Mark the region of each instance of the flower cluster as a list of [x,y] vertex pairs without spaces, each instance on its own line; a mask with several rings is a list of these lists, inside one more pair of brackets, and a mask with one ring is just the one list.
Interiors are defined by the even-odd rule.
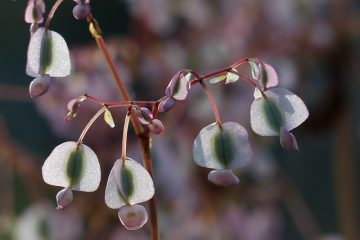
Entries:
[[[295,137],[290,131],[298,126],[308,118],[308,111],[302,100],[293,93],[286,89],[278,87],[278,77],[274,68],[268,64],[256,58],[244,58],[230,66],[202,76],[190,69],[184,69],[176,73],[167,86],[163,97],[155,101],[131,101],[105,102],[89,95],[82,95],[68,102],[68,113],[64,120],[73,120],[76,116],[81,103],[86,100],[94,102],[99,105],[99,110],[90,120],[77,141],[66,142],[57,146],[45,161],[42,170],[43,179],[46,183],[64,188],[56,195],[58,209],[63,209],[73,201],[73,190],[78,191],[91,192],[96,190],[100,184],[101,176],[100,164],[97,155],[87,146],[83,142],[84,137],[95,121],[101,116],[110,127],[115,127],[115,122],[112,116],[111,109],[124,107],[128,109],[124,122],[122,145],[122,154],[120,159],[116,160],[109,175],[105,192],[105,202],[109,208],[118,209],[118,215],[121,222],[127,229],[132,230],[138,229],[144,225],[148,218],[146,210],[140,203],[147,201],[153,197],[155,191],[151,174],[138,162],[128,157],[126,151],[127,135],[130,118],[141,124],[145,134],[161,134],[164,130],[164,125],[158,118],[159,113],[169,112],[177,101],[186,100],[191,90],[196,86],[201,86],[209,99],[215,118],[215,122],[210,124],[201,130],[193,142],[193,157],[197,165],[207,168],[213,169],[208,175],[208,180],[219,186],[228,187],[239,183],[239,179],[232,170],[246,166],[250,163],[254,155],[248,139],[248,131],[241,125],[234,122],[222,122],[218,108],[214,98],[207,85],[220,83],[233,84],[241,80],[249,84],[254,89],[254,99],[250,111],[250,122],[252,130],[257,134],[263,136],[279,136],[281,146],[287,150],[298,152],[299,148]],[[32,31],[28,52],[27,67],[26,71],[29,76],[36,77],[30,84],[30,97],[39,97],[48,91],[52,78],[65,77],[70,74],[71,67],[68,47],[64,39],[57,33],[48,29],[48,25]],[[75,0],[77,4],[73,10],[74,17],[78,19],[88,18],[91,32],[95,38],[99,38],[99,33],[95,20],[91,17],[90,1]],[[28,23],[37,24],[43,22],[42,14],[45,8],[42,1],[30,0],[26,10],[25,19]],[[251,73],[251,77],[243,73],[241,67],[245,66]],[[33,17],[29,17],[29,11],[33,13]]]

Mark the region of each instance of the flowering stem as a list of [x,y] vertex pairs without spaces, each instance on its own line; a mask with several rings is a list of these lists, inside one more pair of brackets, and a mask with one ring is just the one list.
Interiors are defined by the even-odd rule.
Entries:
[[[91,15],[86,18],[90,25],[90,31],[103,55],[112,74],[119,90],[125,101],[130,101],[130,98],[118,72],[111,58],[101,34],[99,25],[95,19]],[[133,112],[131,118],[135,131],[141,142],[141,146],[142,154],[144,162],[144,166],[151,176],[153,176],[152,164],[151,149],[149,133],[144,131],[140,124],[139,120]],[[150,217],[152,236],[152,240],[159,240],[158,221],[157,222],[156,202],[154,196],[153,198],[149,200]]]
[[135,105],[141,107],[147,107],[151,108],[159,103],[157,102],[159,101],[126,101],[108,102],[104,102],[97,98],[90,95],[85,94],[86,99],[90,100],[102,106],[106,106],[108,108],[125,107],[129,107],[133,105]]
[[107,109],[106,107],[102,107],[90,120],[85,127],[82,132],[77,142],[77,147],[78,149],[81,143],[82,143],[83,139],[85,136],[87,132],[90,128],[92,125],[101,114]]
[[[103,55],[110,70],[112,74],[116,84],[122,96],[126,101],[130,101],[130,97],[116,68],[112,60],[101,33],[101,31],[99,25],[92,15],[90,15],[86,18],[90,25],[89,29]],[[136,134],[140,134],[143,130],[139,121],[133,113],[131,116],[131,120],[134,126]]]

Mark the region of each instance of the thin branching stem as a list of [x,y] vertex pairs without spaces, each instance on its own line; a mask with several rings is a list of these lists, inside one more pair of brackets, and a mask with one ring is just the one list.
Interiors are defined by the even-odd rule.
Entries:
[[60,5],[63,1],[64,0],[57,0],[54,4],[51,10],[48,15],[45,25],[46,33],[47,33],[51,20],[53,17],[56,11]]
[[219,113],[217,105],[215,99],[213,95],[210,91],[206,85],[203,81],[200,81],[200,84],[204,90],[207,95],[212,108],[212,110],[214,114],[216,121],[216,122],[221,130],[222,127],[222,124]]
[[83,139],[88,131],[96,120],[102,113],[106,111],[107,108],[106,107],[102,107],[90,120],[85,127],[82,132],[77,142],[78,146],[79,147],[83,140]]
[[129,109],[125,117],[123,129],[122,144],[122,153],[121,158],[123,162],[124,162],[127,155],[126,151],[127,147],[127,136],[129,124],[131,111],[131,110],[130,106]]
[[[101,35],[101,31],[99,25],[91,14],[87,19],[90,25],[89,29],[105,59],[108,66],[113,76],[117,86],[121,94],[125,101],[130,101],[130,97],[112,60],[109,53],[105,43]],[[144,166],[151,176],[153,176],[152,164],[151,149],[151,140],[149,136],[149,132],[144,130],[141,125],[138,118],[133,112],[131,115],[131,120],[134,127],[136,133],[140,140],[141,144],[141,149],[144,162]],[[159,234],[157,217],[155,196],[149,200],[150,217],[152,237],[152,240],[159,240]]]

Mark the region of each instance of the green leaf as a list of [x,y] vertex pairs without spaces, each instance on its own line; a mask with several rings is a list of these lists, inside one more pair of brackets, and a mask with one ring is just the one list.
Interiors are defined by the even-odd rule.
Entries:
[[254,80],[258,80],[259,74],[259,67],[257,63],[252,61],[248,61],[249,64],[251,68],[252,79],[253,78]]
[[217,83],[226,79],[227,77],[227,75],[225,74],[221,74],[223,75],[219,75],[209,79],[209,82],[213,84]]
[[[235,82],[239,80],[239,75],[235,73],[233,73],[238,71],[236,69],[232,69],[232,71],[227,72],[226,79],[225,85],[226,84]],[[233,70],[234,72],[232,72]]]
[[107,124],[112,128],[116,127],[115,126],[115,124],[111,113],[107,108],[104,113],[104,119]]

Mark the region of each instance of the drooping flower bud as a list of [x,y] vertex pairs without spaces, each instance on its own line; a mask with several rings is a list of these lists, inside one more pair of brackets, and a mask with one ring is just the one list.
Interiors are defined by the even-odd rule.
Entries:
[[231,169],[217,169],[219,170],[214,170],[209,173],[208,176],[208,180],[218,186],[227,187],[229,187],[235,185],[239,183],[239,180],[237,176],[235,175],[234,174]]
[[78,3],[73,9],[73,16],[77,19],[83,19],[90,15],[91,11],[91,9],[90,4],[86,3]]
[[75,118],[78,110],[80,106],[81,102],[82,102],[87,99],[87,97],[82,95],[83,96],[76,97],[78,98],[73,99],[68,102],[67,107],[68,111],[69,111],[66,117],[65,116],[65,121],[69,121]]
[[135,113],[139,120],[141,124],[146,125],[150,124],[153,119],[153,117],[152,113],[148,108],[144,107],[133,106],[132,109],[133,112]]
[[31,23],[29,24],[36,23],[42,23],[43,21],[43,15],[45,11],[45,5],[43,1],[44,0],[29,0],[25,12],[25,16],[24,18],[26,23]]
[[121,207],[118,212],[118,216],[121,222],[125,227],[126,229],[131,230],[136,230],[140,228],[147,222],[148,216],[145,208],[141,205],[140,205],[134,204],[136,205],[126,205]]
[[166,98],[160,102],[159,106],[158,107],[158,111],[161,112],[166,112],[172,108],[175,104],[175,99],[171,97],[168,97]]
[[36,78],[30,83],[29,90],[30,96],[33,98],[40,96],[46,93],[48,90],[50,86],[51,82],[51,77],[48,75],[41,75]]
[[162,122],[158,119],[153,119],[149,125],[148,124],[149,129],[153,134],[158,135],[162,134],[164,131],[164,126]]
[[280,129],[280,143],[283,148],[289,151],[299,151],[299,149],[297,141],[295,136],[284,128],[282,126]]
[[174,75],[166,89],[165,94],[167,96],[175,99],[176,100],[185,100],[187,96],[191,86],[190,84],[190,80],[192,75],[191,71],[187,69],[185,69],[178,72]]
[[58,204],[57,209],[61,210],[68,206],[73,200],[73,194],[71,189],[69,188],[65,188],[58,192],[57,196],[56,194],[57,206]]

